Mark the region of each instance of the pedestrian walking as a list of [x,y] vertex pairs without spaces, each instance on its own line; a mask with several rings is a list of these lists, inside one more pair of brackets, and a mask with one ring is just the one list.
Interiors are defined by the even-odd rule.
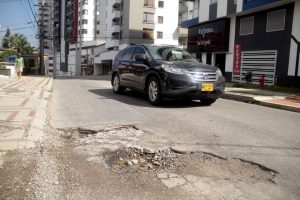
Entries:
[[21,56],[18,56],[17,60],[16,58],[16,70],[18,78],[19,80],[21,78],[24,66],[24,61],[22,57]]

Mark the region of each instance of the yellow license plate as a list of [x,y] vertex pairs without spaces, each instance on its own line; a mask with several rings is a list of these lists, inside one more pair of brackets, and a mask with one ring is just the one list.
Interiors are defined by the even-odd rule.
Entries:
[[208,83],[203,83],[201,86],[201,91],[203,91],[212,92],[214,89],[214,84]]

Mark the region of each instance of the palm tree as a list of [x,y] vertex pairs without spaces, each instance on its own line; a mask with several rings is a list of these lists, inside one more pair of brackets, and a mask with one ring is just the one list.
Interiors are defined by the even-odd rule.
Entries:
[[6,38],[7,45],[9,49],[16,50],[18,54],[24,55],[25,54],[32,54],[35,50],[35,48],[31,46],[26,37],[22,34],[12,34],[14,35],[10,35],[7,37]]
[[9,35],[7,38],[6,36],[7,46],[9,49],[16,49],[14,48],[16,45],[16,39],[15,35]]

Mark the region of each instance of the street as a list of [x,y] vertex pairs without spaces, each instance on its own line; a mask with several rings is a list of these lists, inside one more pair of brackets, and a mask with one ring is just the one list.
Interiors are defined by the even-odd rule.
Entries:
[[298,113],[287,112],[254,105],[220,99],[210,107],[201,107],[198,102],[167,102],[165,106],[159,107],[150,106],[142,94],[129,91],[123,95],[113,94],[109,81],[101,80],[63,80],[54,81],[54,88],[58,88],[53,95],[51,110],[51,122],[54,127],[59,128],[81,127],[131,124],[136,126],[140,129],[149,133],[141,136],[139,144],[156,148],[166,146],[176,145],[182,148],[192,149],[200,151],[208,152],[227,157],[235,157],[259,163],[280,173],[282,184],[287,186],[296,193],[300,185],[298,178],[300,174],[297,169],[300,163],[299,154],[300,138],[298,133],[300,117]]
[[[26,199],[299,199],[300,156],[299,113],[290,112],[256,105],[221,99],[211,106],[203,106],[197,101],[167,101],[160,107],[152,107],[141,93],[129,91],[119,95],[113,93],[108,77],[103,76],[95,80],[80,78],[58,78],[53,80],[53,88],[49,100],[46,124],[44,130],[44,139],[39,141],[36,147],[28,150],[21,150],[22,154],[8,152],[1,173],[1,199],[19,199],[24,195]],[[19,186],[14,190],[9,186],[14,179],[12,187]]]

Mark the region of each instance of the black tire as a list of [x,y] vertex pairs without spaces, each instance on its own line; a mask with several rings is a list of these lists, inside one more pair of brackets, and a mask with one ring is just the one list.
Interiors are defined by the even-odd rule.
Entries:
[[212,104],[217,100],[212,98],[207,98],[205,99],[201,99],[200,101],[202,105],[210,106]]
[[151,77],[147,83],[146,91],[146,95],[150,104],[153,105],[160,105],[162,102],[161,88],[160,83],[156,77]]
[[114,74],[112,80],[113,92],[117,94],[118,94],[122,93],[125,89],[124,87],[120,86],[120,79],[118,74]]

